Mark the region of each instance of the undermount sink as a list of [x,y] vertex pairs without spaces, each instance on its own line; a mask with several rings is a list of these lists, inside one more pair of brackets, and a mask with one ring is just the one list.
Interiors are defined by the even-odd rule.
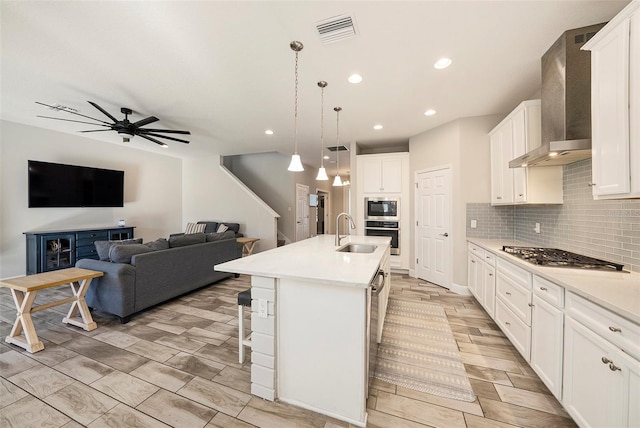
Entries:
[[368,244],[363,244],[351,243],[337,249],[336,251],[340,252],[359,253],[372,253],[376,250],[377,246]]

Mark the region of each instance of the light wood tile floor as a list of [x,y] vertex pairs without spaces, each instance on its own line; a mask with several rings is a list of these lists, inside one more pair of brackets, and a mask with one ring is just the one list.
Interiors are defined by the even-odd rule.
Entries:
[[[45,351],[30,354],[1,340],[0,349],[0,427],[22,427],[34,426],[65,427],[213,427],[237,428],[258,426],[268,428],[305,427],[324,428],[347,427],[345,423],[296,407],[262,400],[250,394],[250,363],[238,364],[236,293],[249,288],[249,277],[242,276],[224,281],[178,298],[133,317],[131,322],[122,326],[114,316],[93,312],[98,328],[91,333],[60,323],[68,308],[64,305],[34,314],[37,332],[45,344]],[[569,427],[575,424],[472,297],[461,297],[442,288],[405,276],[393,275],[391,297],[431,301],[444,306],[477,398],[473,403],[451,400],[377,381],[372,385],[368,402],[369,426],[378,428],[421,427]],[[0,335],[4,338],[9,332],[16,313],[7,289],[0,291]],[[40,291],[38,302],[45,302],[50,295],[67,295],[65,288]]]

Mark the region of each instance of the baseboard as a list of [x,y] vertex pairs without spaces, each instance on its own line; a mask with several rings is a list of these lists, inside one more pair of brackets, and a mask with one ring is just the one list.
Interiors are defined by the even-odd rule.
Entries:
[[416,276],[415,269],[409,269],[409,273],[408,273],[410,277],[415,278],[416,278]]
[[471,296],[472,294],[466,285],[461,285],[453,283],[452,283],[451,287],[449,290],[455,293],[460,295]]

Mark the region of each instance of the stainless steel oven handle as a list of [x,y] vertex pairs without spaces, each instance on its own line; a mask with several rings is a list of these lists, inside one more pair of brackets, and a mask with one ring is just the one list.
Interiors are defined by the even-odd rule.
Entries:
[[398,231],[401,229],[399,228],[394,228],[376,227],[365,227],[366,230],[381,230],[394,231]]

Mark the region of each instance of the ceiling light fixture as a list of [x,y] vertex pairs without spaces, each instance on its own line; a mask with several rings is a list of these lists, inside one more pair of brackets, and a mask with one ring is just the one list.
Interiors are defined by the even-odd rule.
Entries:
[[273,130],[269,129],[268,129],[263,132],[267,135],[272,135],[274,134]]
[[426,116],[432,116],[436,114],[436,110],[433,109],[429,109],[424,112],[425,117]]
[[297,128],[298,110],[298,61],[299,53],[304,47],[302,43],[298,41],[293,41],[290,43],[290,47],[295,53],[295,66],[294,77],[295,75],[294,90],[294,150],[288,170],[294,172],[305,171],[299,155],[297,152],[297,137],[298,132]]
[[363,78],[362,76],[356,73],[354,73],[348,77],[348,81],[353,84],[357,84],[362,82]]
[[444,69],[448,67],[452,64],[452,60],[449,58],[444,57],[437,60],[434,66],[437,69]]
[[321,88],[321,167],[320,167],[317,175],[316,180],[325,181],[329,179],[327,175],[326,170],[324,166],[324,108],[324,88],[329,84],[325,81],[320,81],[316,84]]
[[[339,159],[340,151],[336,149],[336,175],[333,182],[333,186],[342,186],[342,182],[341,178],[339,174]],[[334,111],[336,111],[336,118],[337,122],[336,131],[336,147],[340,147],[339,134],[339,115],[342,108],[340,107],[334,107]]]
[[383,125],[379,124],[377,124],[372,127],[374,128],[372,129],[379,130],[383,129]]

